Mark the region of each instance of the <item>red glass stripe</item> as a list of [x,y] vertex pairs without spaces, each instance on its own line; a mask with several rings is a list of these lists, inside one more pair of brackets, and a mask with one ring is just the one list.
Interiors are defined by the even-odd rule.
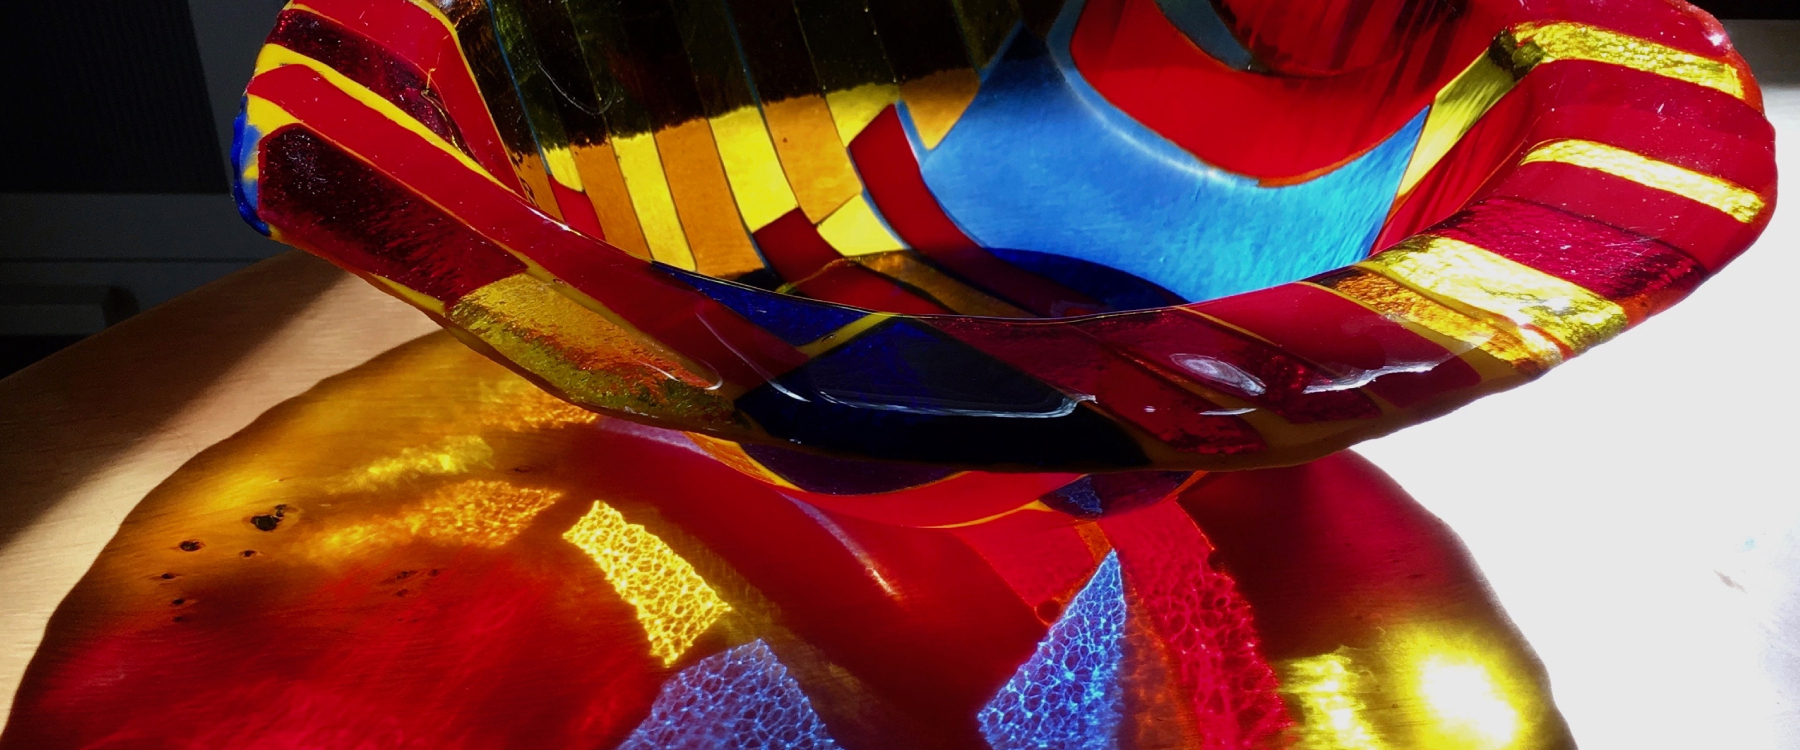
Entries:
[[1330,375],[1271,346],[1227,329],[1185,308],[1169,308],[1072,323],[1107,345],[1175,377],[1198,382],[1210,388],[1249,401],[1295,423],[1364,419],[1379,416],[1379,409],[1362,394],[1353,390],[1318,390],[1320,385],[1334,382]]
[[[1405,52],[1459,9],[1457,5],[1436,0],[1218,0],[1220,11],[1242,43],[1267,70],[1302,75],[1328,75],[1370,66]],[[1332,29],[1333,33],[1321,33],[1320,29]]]
[[570,188],[553,179],[550,183],[563,222],[575,229],[595,239],[604,240],[604,232],[592,205],[585,193]]
[[943,210],[924,181],[918,162],[895,109],[890,106],[853,140],[849,150],[873,200],[889,224],[904,241],[927,258],[993,294],[1041,316],[1058,317],[1103,311],[1105,307],[1091,298],[999,260],[967,236]]
[[[1306,178],[1347,162],[1394,133],[1431,102],[1438,90],[1482,54],[1502,25],[1498,3],[1475,3],[1429,38],[1382,63],[1339,75],[1323,77],[1277,76],[1233,70],[1201,51],[1165,18],[1153,0],[1090,0],[1074,33],[1070,51],[1081,74],[1107,101],[1206,162],[1232,172],[1281,183]],[[1313,26],[1324,45],[1338,27]],[[1205,92],[1194,96],[1169,96],[1170,91]]]
[[475,173],[451,156],[332,86],[311,70],[289,65],[263,74],[252,81],[249,94],[267,99],[297,116],[312,130],[349,151],[454,216],[497,245],[524,254],[567,283],[594,298],[656,340],[720,373],[729,382],[753,387],[806,361],[804,356],[784,342],[623,251],[574,232],[538,212],[519,197]]
[[303,129],[291,125],[263,138],[259,213],[263,219],[279,229],[283,238],[355,271],[378,275],[449,304],[478,287],[524,271],[526,266],[449,215],[418,199],[384,176]]
[[1374,246],[1377,251],[1390,247],[1454,214],[1500,170],[1516,162],[1525,131],[1534,115],[1532,95],[1516,91],[1502,99],[1439,161],[1393,211]]
[[1706,270],[1692,258],[1663,243],[1546,206],[1505,198],[1496,198],[1474,204],[1433,232],[1469,243],[1576,284],[1622,305],[1635,323],[1680,301],[1708,277]]
[[1480,375],[1454,354],[1385,317],[1326,290],[1304,284],[1290,284],[1195,305],[1199,311],[1261,337],[1283,350],[1314,364],[1336,381],[1328,387],[1362,387],[1401,408],[1480,384]]
[[1766,135],[1756,138],[1726,134],[1685,121],[1627,108],[1566,105],[1541,114],[1531,129],[1527,143],[1538,144],[1567,139],[1583,139],[1601,143],[1728,181],[1765,195],[1773,192],[1776,176],[1772,140]]
[[497,129],[452,32],[441,20],[411,2],[370,2],[366,0],[306,0],[307,8],[377,42],[393,54],[425,72],[431,85],[460,129],[476,161],[514,192],[523,192]]
[[466,151],[460,132],[436,94],[429,88],[424,74],[409,63],[393,55],[376,43],[322,17],[300,10],[291,9],[281,13],[267,41],[323,63],[389,101],[433,132]]
[[1114,418],[1133,424],[1178,450],[1206,454],[1236,454],[1262,449],[1265,443],[1255,430],[1235,416],[1218,413],[1224,409],[1151,373],[1078,330],[1066,325],[970,318],[932,320],[938,328],[1069,394],[1093,397],[1093,404]]
[[1566,164],[1541,162],[1525,165],[1488,186],[1477,199],[1510,198],[1547,205],[1664,242],[1699,261],[1708,272],[1715,272],[1746,249],[1771,219],[1772,211],[1765,211],[1761,218],[1750,224],[1741,223],[1729,215],[1679,195],[1591,169]]
[[848,261],[827,242],[802,212],[796,209],[757,231],[754,235],[759,248],[775,272],[784,279],[796,284],[797,290],[812,298],[886,312],[909,314],[946,314],[949,310],[912,292],[881,275]]

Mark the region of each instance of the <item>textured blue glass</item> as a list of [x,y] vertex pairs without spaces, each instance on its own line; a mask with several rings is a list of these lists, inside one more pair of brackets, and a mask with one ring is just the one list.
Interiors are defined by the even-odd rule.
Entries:
[[1424,123],[1424,113],[1370,152],[1329,173],[1303,183],[1273,187],[1207,165],[1106,103],[1080,76],[1068,54],[1069,28],[1059,28],[1047,48],[1031,34],[1016,34],[1001,60],[992,67],[972,105],[937,148],[921,153],[924,178],[949,215],[983,246],[1034,251],[1083,259],[1126,272],[1159,285],[1190,301],[1211,299],[1285,283],[1348,265],[1366,256],[1391,205]]

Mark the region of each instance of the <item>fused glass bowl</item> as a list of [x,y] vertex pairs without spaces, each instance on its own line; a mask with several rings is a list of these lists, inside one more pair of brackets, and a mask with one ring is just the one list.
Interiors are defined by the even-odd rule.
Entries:
[[1773,137],[1755,83],[1713,19],[1669,1],[1049,0],[938,2],[318,0],[286,9],[249,86],[237,151],[241,208],[258,228],[358,272],[438,318],[465,340],[579,406],[737,443],[789,446],[836,456],[1013,470],[1222,469],[1300,463],[1521,383],[1668,307],[1744,249],[1768,221],[1774,195]]

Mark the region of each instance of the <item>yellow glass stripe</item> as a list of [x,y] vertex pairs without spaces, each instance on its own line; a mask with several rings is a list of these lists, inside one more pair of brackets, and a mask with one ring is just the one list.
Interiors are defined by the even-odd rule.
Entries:
[[818,231],[839,253],[851,257],[905,249],[905,244],[888,229],[864,195],[859,194],[833,213],[817,226]]
[[807,95],[764,104],[764,116],[782,167],[799,205],[811,222],[821,221],[864,189],[840,137],[832,114],[822,95]]
[[422,310],[441,316],[446,315],[446,310],[442,301],[436,298],[414,290],[394,280],[372,274],[358,273],[364,278],[372,281],[379,287]]
[[1629,317],[1618,305],[1579,286],[1460,240],[1421,234],[1358,264],[1453,305],[1463,305],[1513,321],[1517,325],[1535,327],[1562,342],[1574,353],[1580,353],[1625,331]]
[[1544,162],[1562,163],[1597,170],[1652,188],[1678,194],[1721,211],[1744,223],[1753,222],[1766,209],[1766,202],[1753,191],[1726,180],[1646,157],[1631,151],[1593,141],[1569,139],[1539,145],[1522,160],[1521,164]]
[[798,350],[809,357],[817,357],[851,340],[857,336],[879,324],[895,317],[888,313],[871,313],[828,334],[804,346],[798,347]]
[[1513,34],[1519,42],[1541,55],[1543,63],[1561,60],[1581,60],[1608,63],[1691,83],[1721,91],[1739,99],[1746,99],[1746,89],[1736,67],[1725,61],[1678,50],[1655,42],[1584,24],[1561,22],[1545,24],[1524,24],[1513,28]]
[[[1412,324],[1466,347],[1478,349],[1525,373],[1536,373],[1562,363],[1562,351],[1555,343],[1534,332],[1512,330],[1450,308],[1382,275],[1354,268],[1314,281],[1319,285],[1386,316]],[[1453,347],[1452,352],[1463,353]]]
[[709,628],[733,608],[699,575],[695,567],[642,525],[629,523],[619,511],[598,500],[590,511],[562,537],[583,550],[598,566],[622,599],[633,606],[648,638],[652,654],[661,659],[665,666],[675,663]]
[[[256,128],[258,132],[266,136],[287,125],[299,123],[299,119],[277,104],[256,96],[248,96],[246,103],[246,116],[248,123]],[[244,166],[246,176],[256,176],[260,174],[260,160],[253,160]]]
[[648,259],[652,257],[615,152],[610,142],[592,145],[575,145],[574,151],[586,190],[586,194],[600,223],[607,242],[639,258]]
[[736,411],[713,377],[702,374],[648,338],[630,332],[563,295],[543,281],[523,273],[485,285],[458,300],[449,311],[448,319],[491,349],[562,391],[567,398],[581,405],[667,419],[693,425],[732,425]]
[[799,204],[783,170],[761,113],[757,107],[744,107],[710,119],[715,141],[736,201],[748,228],[754,232],[797,208]]
[[1485,52],[1437,95],[1397,194],[1403,196],[1409,193],[1500,99],[1514,88],[1518,80],[1512,72],[1497,63]]
[[646,133],[627,137],[615,137],[611,142],[652,256],[655,260],[687,270],[696,270],[696,263],[681,223],[653,133]]
[[731,278],[759,269],[764,265],[745,229],[720,159],[712,131],[704,120],[696,119],[658,131],[655,136],[681,224],[685,228],[698,272],[709,276]]
[[901,90],[909,114],[926,150],[935,148],[951,130],[978,93],[980,82],[978,74],[973,69],[958,69],[936,73],[921,79],[903,84]]
[[839,91],[827,92],[826,99],[842,143],[847,145],[883,111],[899,99],[899,86],[892,83],[870,83]]
[[[264,46],[256,63],[255,76],[276,68],[288,65],[299,65],[320,74],[326,81],[364,105],[429,142],[441,150],[454,157],[466,168],[497,184],[501,184],[488,171],[466,154],[389,101],[322,62],[281,46],[272,44]],[[290,115],[288,121],[298,121]]]
[[448,436],[432,445],[408,447],[393,455],[380,458],[351,471],[325,480],[324,485],[328,493],[337,494],[375,491],[426,478],[461,474],[478,467],[492,467],[494,450],[486,440],[477,435]]

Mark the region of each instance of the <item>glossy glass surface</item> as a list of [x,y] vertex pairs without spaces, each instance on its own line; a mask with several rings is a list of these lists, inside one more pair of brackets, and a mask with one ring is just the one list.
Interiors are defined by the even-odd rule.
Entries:
[[1666,308],[1740,252],[1766,224],[1775,190],[1771,134],[1755,84],[1713,20],[1659,0],[1621,2],[1324,0],[1309,3],[1100,0],[1019,3],[701,2],[320,0],[286,10],[249,88],[239,147],[241,208],[256,226],[368,276],[575,403],[610,414],[739,442],[782,444],[834,455],[1012,470],[1229,469],[1303,462],[1526,381]]
[[1755,83],[1714,20],[1665,0],[956,0],[630,0],[310,0],[285,9],[248,89],[237,142],[239,206],[254,227],[355,271],[448,327],[322,385],[193,461],[144,501],[52,623],[0,747],[1120,748],[1553,749],[1572,746],[1542,671],[1449,531],[1347,447],[1527,381],[1675,304],[1749,245],[1769,219],[1775,194],[1772,136]]

